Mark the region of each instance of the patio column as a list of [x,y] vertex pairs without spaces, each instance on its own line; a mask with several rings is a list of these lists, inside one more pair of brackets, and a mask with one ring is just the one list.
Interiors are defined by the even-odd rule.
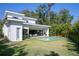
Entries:
[[49,28],[47,28],[46,33],[48,37],[49,35]]
[[29,37],[29,27],[27,30],[27,31]]
[[49,36],[49,28],[47,28],[43,30],[43,36]]

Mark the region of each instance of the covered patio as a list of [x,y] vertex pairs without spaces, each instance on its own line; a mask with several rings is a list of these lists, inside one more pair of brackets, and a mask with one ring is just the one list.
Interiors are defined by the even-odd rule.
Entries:
[[23,23],[23,36],[33,37],[42,36],[49,36],[49,27],[51,26],[43,25],[30,24],[25,23],[24,25]]

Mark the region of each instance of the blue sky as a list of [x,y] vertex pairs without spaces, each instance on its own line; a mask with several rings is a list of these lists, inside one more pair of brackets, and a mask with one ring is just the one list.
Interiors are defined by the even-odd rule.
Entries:
[[[13,3],[3,3],[5,4],[1,3],[3,4],[0,3],[0,19],[2,19],[4,15],[5,10],[9,10],[17,12],[19,12],[23,10],[27,9],[35,11],[37,7],[40,3],[15,3],[17,4]],[[69,3],[62,3],[64,4],[60,3],[56,3],[52,8],[51,10],[56,11],[54,12],[58,12],[62,9],[65,8],[69,10],[71,15],[75,16],[74,17],[74,18],[73,22],[77,20],[76,19],[79,15],[79,4],[76,3],[72,4],[74,3],[67,4]]]

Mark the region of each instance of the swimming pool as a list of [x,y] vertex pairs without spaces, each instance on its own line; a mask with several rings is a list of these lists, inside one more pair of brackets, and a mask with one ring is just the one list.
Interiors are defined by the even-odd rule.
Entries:
[[54,36],[50,37],[39,37],[39,39],[46,41],[50,41],[53,40],[51,41],[60,40],[66,39],[66,38],[58,36]]

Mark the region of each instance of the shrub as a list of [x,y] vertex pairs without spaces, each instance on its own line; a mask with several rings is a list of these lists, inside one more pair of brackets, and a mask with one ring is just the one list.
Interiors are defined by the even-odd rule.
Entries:
[[0,38],[4,37],[2,31],[3,23],[4,22],[0,21]]
[[51,28],[50,29],[50,34],[53,35],[51,34],[55,35],[59,35],[67,37],[68,33],[70,29],[71,28],[69,23],[64,24],[62,23],[60,24],[53,24]]
[[5,42],[9,42],[9,39],[5,36],[4,35],[3,41]]
[[1,32],[0,34],[0,38],[3,38],[4,36]]
[[79,21],[75,23],[72,28],[69,32],[68,37],[69,38],[74,42],[78,44],[79,44]]

